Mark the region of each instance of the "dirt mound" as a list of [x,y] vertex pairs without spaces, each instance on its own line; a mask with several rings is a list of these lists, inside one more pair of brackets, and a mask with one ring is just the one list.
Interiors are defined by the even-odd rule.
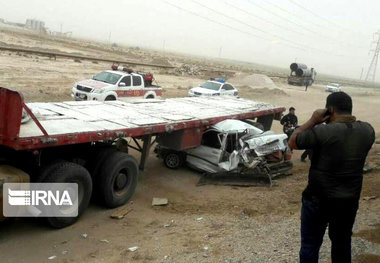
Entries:
[[254,87],[273,88],[277,88],[277,87],[272,80],[272,79],[265,75],[261,74],[254,74],[246,76],[239,76],[238,74],[234,77],[236,78],[236,82],[237,84],[249,86]]
[[238,86],[237,88],[239,91],[240,92],[244,94],[244,93],[252,95],[256,95],[260,97],[282,96],[289,96],[286,92],[278,88],[266,88],[268,87],[261,88],[257,88],[250,86],[245,86]]

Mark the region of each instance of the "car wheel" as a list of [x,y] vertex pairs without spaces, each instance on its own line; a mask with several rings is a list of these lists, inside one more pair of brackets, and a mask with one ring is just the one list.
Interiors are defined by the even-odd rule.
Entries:
[[164,158],[164,162],[165,166],[171,169],[177,169],[182,166],[184,162],[184,158],[182,153],[173,151],[168,153],[167,153]]
[[106,97],[105,100],[106,101],[113,101],[117,99],[113,96],[111,95],[110,95]]

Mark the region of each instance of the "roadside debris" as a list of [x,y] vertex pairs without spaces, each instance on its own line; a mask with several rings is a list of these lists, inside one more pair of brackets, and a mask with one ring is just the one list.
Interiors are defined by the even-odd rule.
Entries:
[[86,239],[86,238],[89,236],[85,233],[81,235],[82,237]]
[[48,259],[48,260],[52,260],[56,258],[58,256],[54,255],[52,257],[51,255]]
[[106,239],[103,239],[99,240],[100,242],[105,243],[111,243]]
[[376,196],[367,196],[362,198],[364,199],[362,200],[368,201],[369,200],[373,200],[377,198]]
[[363,173],[368,173],[372,171],[373,169],[373,167],[366,163],[363,168]]
[[132,247],[128,248],[129,251],[133,252],[137,250],[138,250],[139,247],[137,246]]
[[203,217],[199,217],[195,219],[197,220],[196,221],[200,222],[201,221],[203,220]]
[[123,207],[117,210],[113,213],[112,213],[110,217],[114,219],[122,219],[129,213],[133,210],[132,208],[128,207]]
[[168,199],[166,198],[153,198],[152,202],[152,206],[164,206],[168,204]]
[[174,222],[174,220],[171,220],[170,223],[162,225],[164,226],[164,228],[170,227]]
[[68,251],[66,250],[64,251],[62,251],[62,255],[64,255],[68,253]]
[[194,65],[182,64],[180,67],[176,68],[176,72],[182,75],[183,77],[185,74],[192,75],[200,75],[201,73],[201,71],[199,67]]

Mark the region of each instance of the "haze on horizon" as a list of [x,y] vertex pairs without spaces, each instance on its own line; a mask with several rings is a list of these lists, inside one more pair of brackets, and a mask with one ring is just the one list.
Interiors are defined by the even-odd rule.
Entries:
[[256,63],[286,68],[296,60],[316,69],[320,73],[359,79],[363,66],[365,77],[373,53],[369,54],[374,33],[380,28],[380,2],[369,0],[334,1],[328,0],[311,1],[303,0],[181,0],[145,0],[133,1],[113,0],[109,1],[99,0],[86,1],[74,0],[59,1],[55,0],[46,1],[40,0],[0,0],[0,17],[8,21],[24,23],[27,18],[34,18],[44,21],[47,28],[53,31],[73,31],[73,36],[130,46],[136,46],[190,54],[198,56],[215,57]]

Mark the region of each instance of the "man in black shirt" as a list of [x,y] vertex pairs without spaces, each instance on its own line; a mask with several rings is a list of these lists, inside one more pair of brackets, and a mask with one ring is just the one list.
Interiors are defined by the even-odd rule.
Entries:
[[298,123],[298,119],[296,115],[295,114],[295,109],[294,107],[290,107],[289,109],[289,113],[284,116],[283,117],[280,122],[283,127],[283,132],[287,135],[289,139],[290,137]]
[[357,121],[352,114],[352,101],[350,96],[343,92],[329,94],[326,103],[326,109],[316,110],[307,122],[294,131],[289,141],[289,146],[294,149],[312,149],[313,155],[309,172],[308,184],[302,195],[301,226],[301,238],[300,263],[318,262],[318,255],[325,231],[328,225],[328,233],[332,244],[331,249],[331,257],[332,263],[351,263],[351,236],[360,197],[363,176],[362,172],[366,157],[375,140],[375,133],[371,125],[365,122]]

